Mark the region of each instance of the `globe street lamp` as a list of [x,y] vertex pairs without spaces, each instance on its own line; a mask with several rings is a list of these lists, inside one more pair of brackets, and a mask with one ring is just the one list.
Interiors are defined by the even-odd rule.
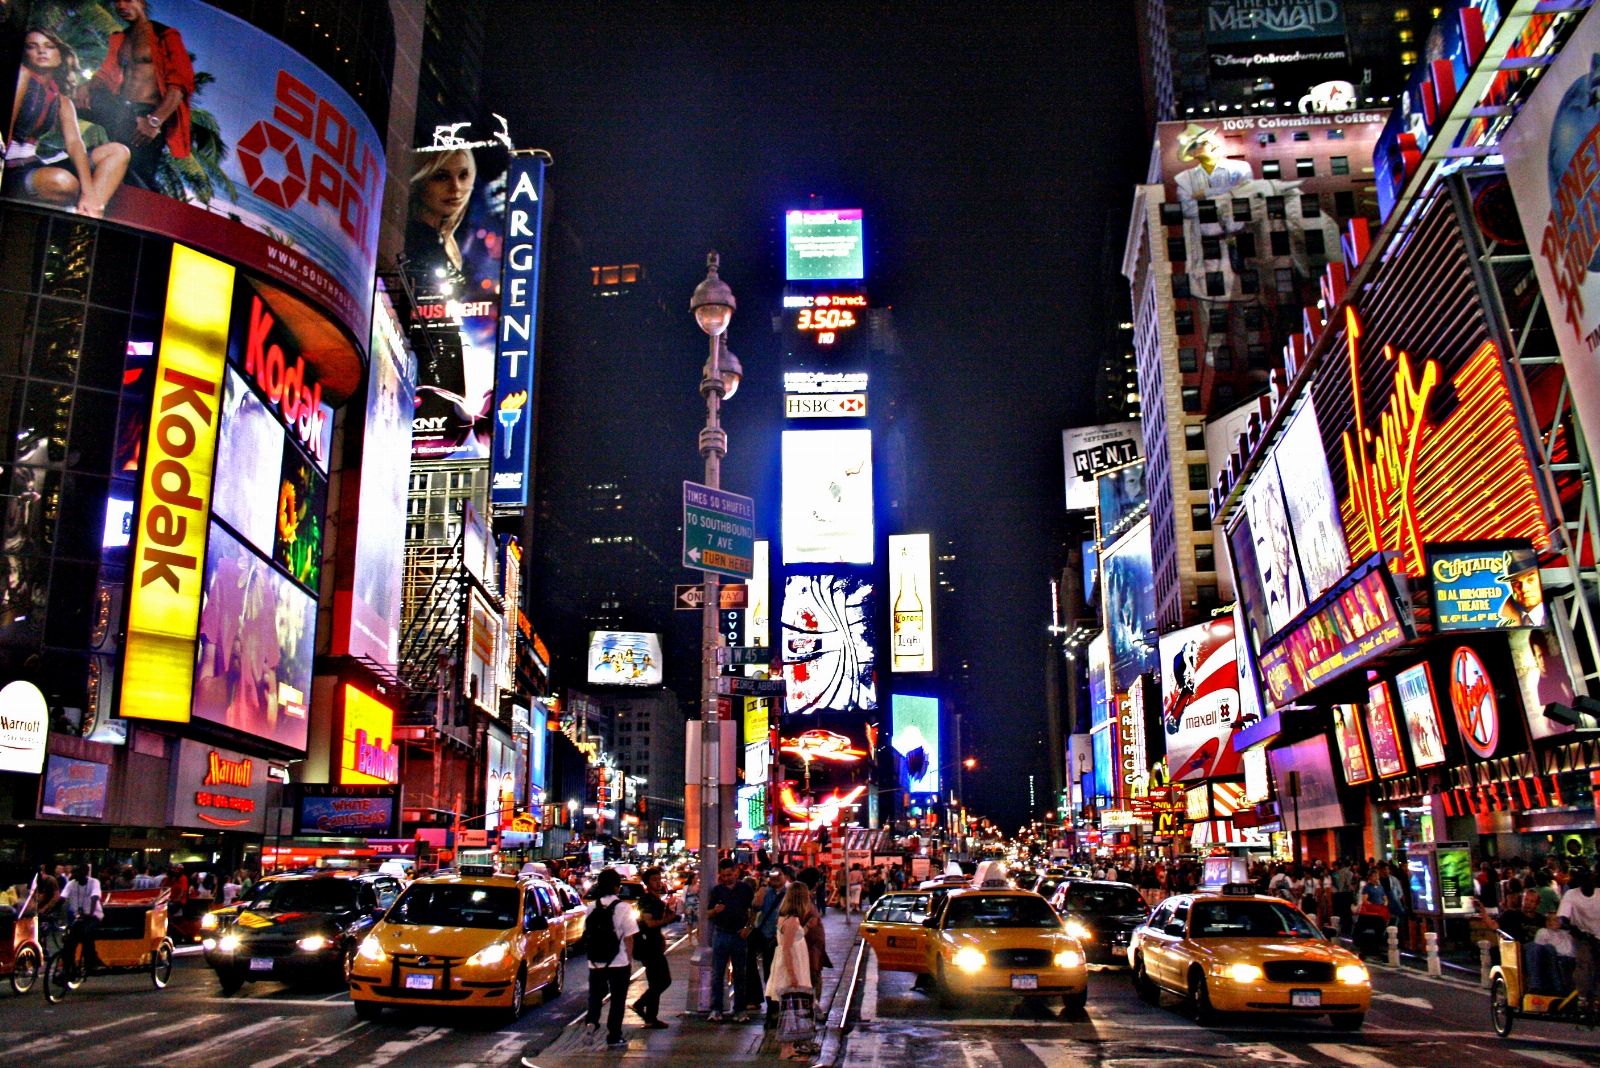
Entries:
[[[702,669],[700,863],[700,941],[691,963],[691,982],[686,1008],[690,1011],[708,1011],[713,930],[708,916],[710,890],[716,886],[721,837],[720,722],[717,689],[720,592],[718,573],[705,571],[702,632]],[[719,277],[720,256],[714,250],[707,254],[707,274],[691,296],[690,309],[701,329],[709,336],[709,352],[699,389],[706,402],[706,425],[699,433],[699,451],[705,461],[705,486],[720,489],[720,464],[727,451],[727,435],[720,425],[720,404],[736,392],[743,369],[726,346],[725,333],[737,305],[731,289]]]

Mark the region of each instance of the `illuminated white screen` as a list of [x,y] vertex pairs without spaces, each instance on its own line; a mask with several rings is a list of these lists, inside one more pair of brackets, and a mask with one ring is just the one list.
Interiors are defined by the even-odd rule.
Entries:
[[783,560],[784,564],[813,563],[872,564],[874,542],[871,449],[871,430],[784,431],[782,444],[783,492],[782,519]]

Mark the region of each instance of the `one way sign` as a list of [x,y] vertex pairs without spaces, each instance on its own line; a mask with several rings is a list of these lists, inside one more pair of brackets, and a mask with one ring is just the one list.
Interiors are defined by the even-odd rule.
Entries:
[[[704,605],[705,586],[698,584],[692,585],[676,585],[675,590],[675,608],[681,610],[700,610]],[[748,586],[741,584],[719,586],[719,603],[721,609],[748,609]]]

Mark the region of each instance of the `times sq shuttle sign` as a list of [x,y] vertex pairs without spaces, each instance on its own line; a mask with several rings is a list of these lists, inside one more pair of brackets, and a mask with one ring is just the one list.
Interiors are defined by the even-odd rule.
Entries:
[[508,169],[500,316],[496,345],[496,386],[494,412],[491,503],[498,506],[521,507],[527,506],[534,411],[535,363],[546,158],[542,155],[512,155]]

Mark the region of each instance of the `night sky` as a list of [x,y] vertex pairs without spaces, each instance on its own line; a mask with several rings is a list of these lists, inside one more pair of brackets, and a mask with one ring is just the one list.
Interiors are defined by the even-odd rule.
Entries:
[[913,455],[905,522],[955,535],[962,559],[957,622],[972,672],[964,719],[967,748],[984,767],[967,781],[970,807],[1011,826],[1027,817],[1027,772],[1038,774],[1041,812],[1050,805],[1042,744],[1049,576],[1064,563],[1060,429],[1091,421],[1095,350],[1107,312],[1101,270],[1108,232],[1119,257],[1133,190],[1148,159],[1131,4],[1101,3],[978,4],[586,3],[499,4],[490,20],[484,104],[508,117],[515,138],[553,153],[554,225],[548,286],[584,285],[580,265],[642,261],[663,293],[679,334],[682,385],[650,395],[563,363],[562,346],[546,334],[541,441],[588,433],[584,412],[596,405],[637,405],[637,432],[620,441],[589,440],[587,448],[682,458],[660,476],[674,499],[677,479],[700,477],[694,440],[704,412],[695,388],[706,345],[686,309],[709,247],[722,251],[724,275],[740,301],[729,342],[745,363],[746,385],[726,411],[730,445],[723,486],[756,496],[764,534],[777,540],[779,387],[770,317],[782,289],[781,212],[820,194],[829,206],[865,209],[872,301],[892,304],[902,344]]

